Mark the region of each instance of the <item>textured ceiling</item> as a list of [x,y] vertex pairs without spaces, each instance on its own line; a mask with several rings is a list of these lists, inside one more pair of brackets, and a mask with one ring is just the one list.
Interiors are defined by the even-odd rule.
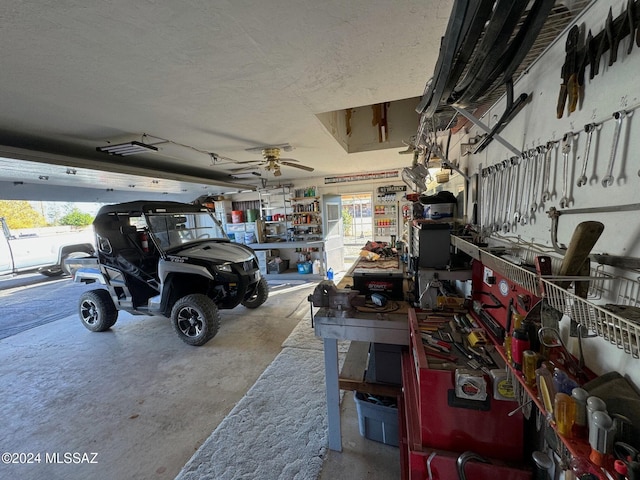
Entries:
[[[107,188],[131,192],[133,182],[113,171],[171,180],[156,188],[183,191],[186,181],[195,190],[219,193],[234,188],[212,185],[231,180],[229,172],[237,162],[260,159],[260,154],[246,149],[288,142],[294,149],[282,154],[316,169],[313,173],[283,166],[281,178],[259,171],[270,182],[291,180],[404,166],[411,161],[394,149],[348,155],[315,116],[319,113],[420,96],[437,60],[439,48],[453,2],[442,0],[359,0],[345,1],[287,0],[252,1],[168,0],[60,0],[54,1],[4,0],[0,5],[0,106],[0,153],[1,157],[53,163],[63,168],[49,172],[49,179],[15,184],[15,178],[0,177],[1,198],[41,195],[69,182],[66,167],[107,170],[111,175],[74,175],[73,186],[96,190],[91,199],[108,202]],[[140,140],[158,145],[158,153],[115,158],[95,151],[96,147],[125,140]],[[33,164],[24,163],[19,168],[26,174]],[[259,184],[259,177],[238,182]]]

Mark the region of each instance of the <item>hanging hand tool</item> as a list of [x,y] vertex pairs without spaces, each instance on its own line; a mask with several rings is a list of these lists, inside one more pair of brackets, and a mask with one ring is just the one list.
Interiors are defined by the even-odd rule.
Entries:
[[608,15],[605,24],[605,28],[602,33],[602,37],[599,44],[594,61],[592,71],[593,76],[591,78],[599,73],[599,67],[602,55],[607,48],[612,46],[613,42],[613,25],[612,8],[610,7]]
[[[578,274],[583,264],[590,254],[592,249],[604,230],[604,226],[601,222],[593,221],[586,221],[578,224],[575,229],[570,241],[569,246],[565,254],[560,268],[558,272],[558,276],[572,276]],[[564,280],[556,282],[559,287],[565,289],[570,285],[571,281]]]
[[511,231],[511,220],[512,212],[515,213],[517,205],[517,198],[518,176],[519,170],[520,158],[515,156],[510,159],[511,166],[510,169],[511,174],[510,177],[510,195],[508,207],[507,215],[505,219],[505,226],[503,226],[503,233],[506,225],[507,232]]
[[516,188],[514,205],[513,224],[514,226],[517,225],[520,219],[521,201],[521,193],[524,186],[524,175],[526,171],[525,169],[526,167],[523,163],[525,157],[521,156],[516,160],[515,167],[517,168],[516,181],[515,179]]
[[617,151],[617,148],[619,140],[622,122],[627,113],[623,110],[616,112],[614,112],[613,116],[616,122],[609,163],[606,176],[602,179],[602,183],[603,187],[611,186],[613,184],[614,178],[612,174]]
[[529,206],[531,214],[531,220],[533,220],[535,212],[537,212],[539,204],[539,199],[538,195],[539,183],[541,180],[541,171],[544,160],[544,147],[536,147],[535,149],[533,170],[532,189],[532,193],[530,206]]
[[585,57],[585,62],[589,61],[588,62],[590,66],[590,71],[589,75],[590,81],[594,78],[596,74],[596,62],[598,46],[597,46],[590,30],[589,30],[586,41],[585,46],[586,50]]
[[545,154],[543,171],[542,186],[542,202],[545,202],[551,199],[551,193],[549,190],[550,177],[551,163],[551,156],[554,145],[553,142],[548,142],[546,146],[546,150]]
[[629,30],[630,39],[629,44],[627,48],[626,53],[628,56],[632,52],[633,48],[634,41],[633,36],[635,30],[638,25],[637,24],[635,14],[635,4],[633,0],[628,0],[626,13],[627,15],[627,23],[629,27],[630,31]]
[[575,109],[577,104],[579,92],[577,75],[578,74],[577,50],[579,38],[579,27],[575,24],[570,30],[568,34],[565,49],[566,55],[564,64],[562,68],[561,76],[563,80],[560,89],[557,105],[557,119],[562,118],[567,100],[569,100],[569,106],[568,110],[571,114]]
[[577,179],[577,186],[580,187],[586,185],[587,181],[586,172],[589,156],[591,143],[594,130],[599,126],[599,124],[592,123],[585,125],[584,129],[587,134],[586,144],[581,172],[581,176]]
[[568,208],[572,202],[573,204],[569,191],[569,184],[568,180],[569,172],[569,155],[574,135],[572,131],[564,135],[562,143],[563,169],[563,185],[562,196],[559,203],[561,208]]
[[524,182],[522,194],[522,211],[520,221],[520,225],[524,226],[529,223],[530,213],[528,202],[531,194],[532,184],[533,168],[535,168],[532,158],[532,150],[530,150],[523,154],[526,164],[526,168],[524,176]]
[[508,159],[510,160],[505,160],[506,164],[508,181],[507,180],[507,185],[506,204],[505,213],[502,224],[502,232],[507,234],[510,230],[510,223],[511,207],[515,190],[514,179],[515,168],[513,164],[513,159]]
[[[633,34],[634,24],[633,0],[628,0],[624,19],[620,19],[620,24],[612,39],[612,42],[610,46],[609,64],[607,65],[612,66],[617,59],[617,53],[620,41],[628,34]],[[626,54],[629,54],[633,45],[633,40],[632,40]]]

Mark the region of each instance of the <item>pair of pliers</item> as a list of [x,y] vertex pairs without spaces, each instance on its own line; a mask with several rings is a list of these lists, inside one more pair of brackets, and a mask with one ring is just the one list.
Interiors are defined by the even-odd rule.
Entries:
[[568,109],[569,113],[574,112],[576,108],[579,94],[578,79],[579,68],[577,55],[579,38],[579,27],[575,24],[570,30],[568,34],[565,48],[566,54],[565,62],[562,68],[562,83],[560,89],[557,105],[557,119],[562,118],[567,100],[569,101]]
[[633,39],[633,35],[635,27],[635,19],[634,4],[633,0],[628,0],[627,5],[625,18],[621,20],[620,24],[615,36],[612,40],[610,48],[609,62],[608,65],[611,66],[617,59],[617,52],[620,41],[627,35],[631,35],[631,40],[626,51],[627,55],[631,53],[634,41]]

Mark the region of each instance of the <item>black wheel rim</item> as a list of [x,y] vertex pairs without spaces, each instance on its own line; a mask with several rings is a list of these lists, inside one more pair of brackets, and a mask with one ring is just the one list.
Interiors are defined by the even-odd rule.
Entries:
[[92,301],[86,300],[81,303],[80,311],[81,317],[83,322],[89,325],[94,325],[98,320],[98,313],[96,305]]
[[199,311],[191,307],[184,307],[178,312],[177,321],[178,328],[182,334],[189,338],[197,337],[202,333],[204,321]]

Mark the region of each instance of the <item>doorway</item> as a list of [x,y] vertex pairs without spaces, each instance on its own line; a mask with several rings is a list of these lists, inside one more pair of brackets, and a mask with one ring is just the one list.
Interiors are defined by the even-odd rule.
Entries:
[[343,240],[345,251],[345,264],[351,264],[356,260],[362,247],[373,237],[372,197],[371,193],[357,193],[353,194],[345,194],[341,195],[342,209],[343,235]]

